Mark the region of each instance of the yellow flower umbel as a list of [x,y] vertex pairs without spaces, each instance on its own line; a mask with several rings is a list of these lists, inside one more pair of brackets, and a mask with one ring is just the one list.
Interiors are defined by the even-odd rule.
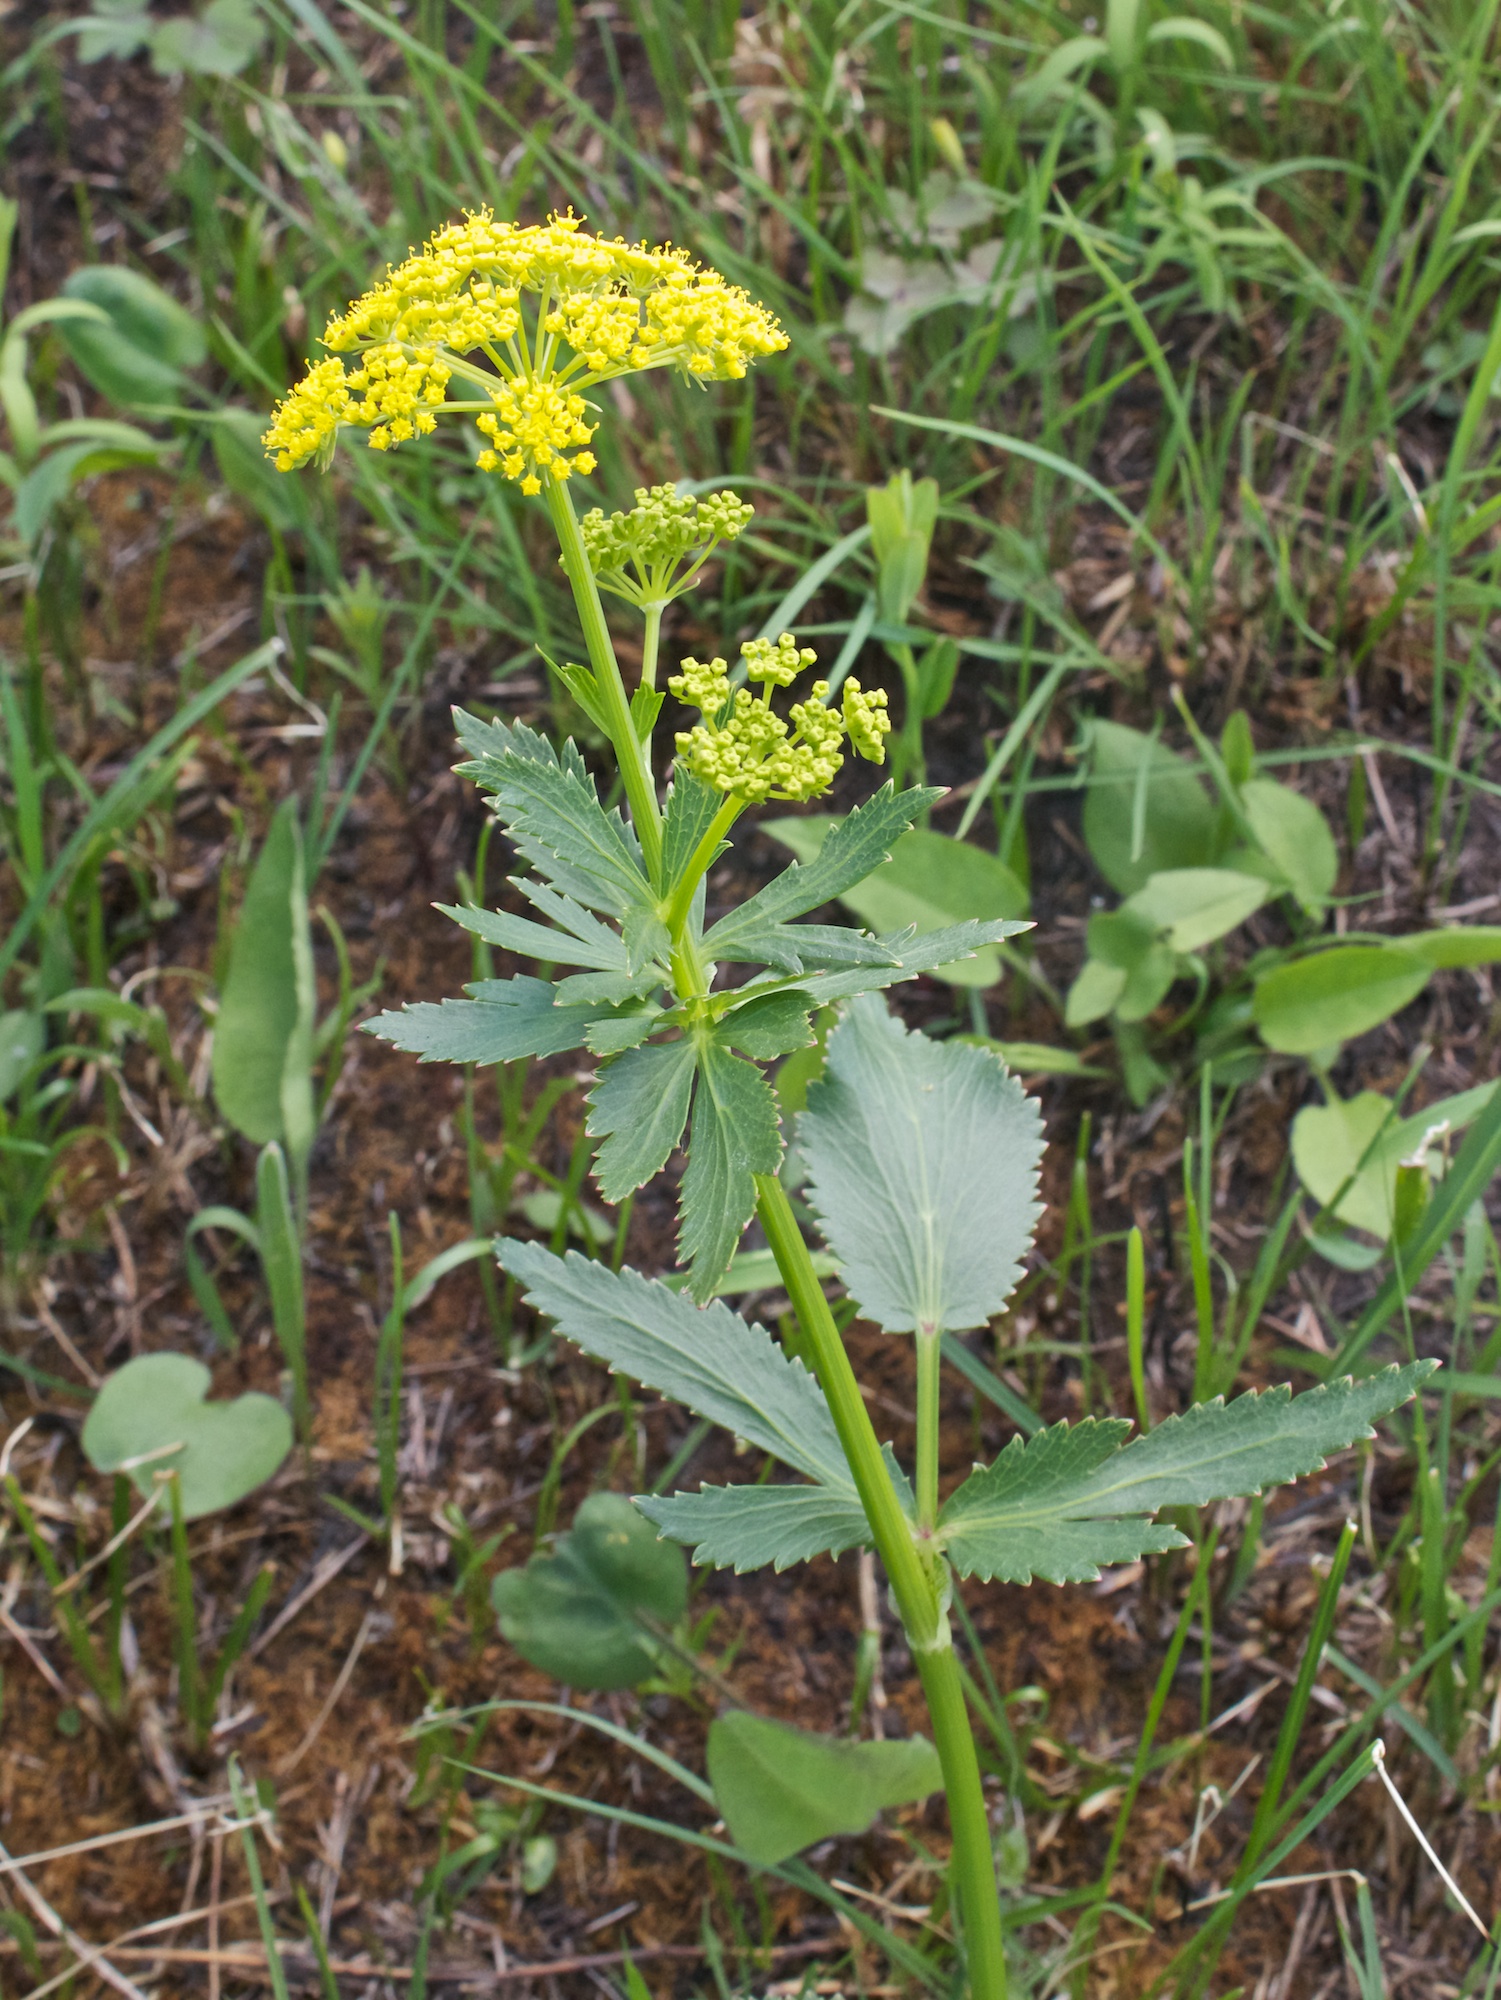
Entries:
[[702,781],[746,804],[776,799],[805,802],[827,791],[843,762],[841,746],[846,733],[857,752],[877,764],[884,760],[884,735],[889,731],[884,690],[863,694],[857,682],[846,681],[842,712],[828,708],[829,682],[816,680],[806,701],[792,704],[786,721],[770,707],[773,688],[786,687],[817,658],[812,648],[799,648],[792,634],[783,633],[776,642],[759,638],[741,646],[748,680],[763,683],[759,700],[747,687],[732,692],[724,659],[703,663],[689,658],[667,685],[680,701],[703,712],[703,722],[675,737],[680,762]]
[[750,362],[788,345],[775,319],[740,289],[671,246],[653,248],[591,237],[570,213],[536,226],[517,226],[482,212],[442,229],[327,326],[323,343],[331,358],[316,361],[275,412],[263,444],[284,471],[315,457],[326,464],[342,425],[364,428],[371,448],[386,449],[433,430],[441,413],[471,415],[488,443],[476,456],[481,470],[499,471],[529,494],[595,467],[589,444],[595,428],[582,390],[616,376],[669,365],[702,380],[741,378]]

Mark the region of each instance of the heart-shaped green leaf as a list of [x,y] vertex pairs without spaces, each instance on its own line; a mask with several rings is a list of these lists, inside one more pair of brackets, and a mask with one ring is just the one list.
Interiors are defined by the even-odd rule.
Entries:
[[192,1519],[230,1507],[274,1475],[292,1447],[292,1422],[280,1402],[254,1391],[227,1402],[206,1402],[210,1371],[196,1359],[172,1352],[137,1356],[105,1380],[83,1426],[82,1444],[95,1469],[104,1473],[125,1470],[144,1494],[153,1491],[157,1471],[172,1469],[179,1474],[183,1517]]
[[771,1867],[829,1835],[863,1833],[883,1807],[919,1801],[942,1786],[942,1772],[935,1748],[922,1736],[898,1741],[858,1742],[812,1733],[742,1711],[731,1711],[710,1725],[706,1759],[715,1797],[737,1846],[756,1863]]

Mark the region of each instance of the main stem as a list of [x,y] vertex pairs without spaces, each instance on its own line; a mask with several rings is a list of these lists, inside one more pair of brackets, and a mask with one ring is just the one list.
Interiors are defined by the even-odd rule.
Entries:
[[886,1569],[926,1697],[943,1774],[952,1830],[951,1876],[963,1924],[972,2000],[1006,2000],[1007,1980],[990,1830],[974,1743],[948,1625],[940,1563],[926,1560],[900,1505],[847,1354],[785,1191],[776,1176],[756,1176],[759,1218],[805,1336],[879,1554]]
[[632,818],[652,882],[658,881],[661,858],[661,816],[646,749],[638,736],[596,585],[566,485],[549,477],[543,490],[559,543],[562,561],[571,586],[600,697],[617,754]]

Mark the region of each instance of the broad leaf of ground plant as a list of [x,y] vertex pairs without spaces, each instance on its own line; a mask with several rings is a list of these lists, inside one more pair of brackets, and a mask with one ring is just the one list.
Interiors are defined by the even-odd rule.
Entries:
[[657,1659],[649,1640],[653,1625],[671,1627],[682,1616],[687,1604],[687,1570],[681,1553],[657,1538],[626,1497],[600,1492],[582,1502],[571,1529],[549,1553],[534,1555],[526,1565],[501,1572],[490,1592],[502,1634],[532,1665],[574,1687],[606,1690],[636,1685],[656,1671]]
[[798,1145],[809,1171],[809,1195],[848,1289],[866,1315],[889,1332],[962,1330],[984,1324],[1003,1304],[1018,1277],[1038,1219],[1037,1176],[1044,1144],[1039,1109],[991,1051],[910,1033],[874,997],[855,1002],[828,1040],[824,1079],[810,1087],[807,1110],[798,1122]]
[[201,1362],[186,1355],[164,1352],[136,1357],[104,1380],[84,1423],[81,1443],[91,1463],[101,1474],[125,1469],[141,1493],[150,1495],[158,1472],[177,1471],[183,1517],[190,1520],[230,1507],[274,1475],[290,1451],[293,1439],[291,1420],[281,1403],[254,1391],[227,1402],[208,1402],[211,1374]]
[[1092,1580],[1104,1566],[1182,1544],[1181,1535],[1147,1518],[1160,1510],[1264,1491],[1321,1468],[1330,1454],[1373,1432],[1373,1423],[1407,1401],[1439,1364],[1430,1360],[1386,1369],[1358,1383],[1348,1377],[1293,1398],[1288,1386],[1200,1404],[1122,1447],[1126,1425],[1119,1420],[1054,1426],[1025,1441],[1015,1438],[992,1465],[977,1469],[950,1499],[939,1517],[939,1539],[960,1573],[1024,1583],[1036,1575],[1055,1582]]
[[294,1149],[309,1142],[314,1121],[310,1073],[316,1000],[302,841],[294,800],[278,807],[250,878],[233,941],[214,1033],[212,1067],[215,1097],[223,1114],[243,1135],[258,1144],[285,1139]]
[[927,1739],[917,1736],[898,1741],[857,1742],[813,1733],[743,1711],[732,1711],[713,1722],[707,1745],[707,1768],[716,1799],[735,1844],[754,1862],[771,1867],[828,1836],[863,1833],[882,1808],[921,1800],[940,1788],[944,1780],[937,1752]]

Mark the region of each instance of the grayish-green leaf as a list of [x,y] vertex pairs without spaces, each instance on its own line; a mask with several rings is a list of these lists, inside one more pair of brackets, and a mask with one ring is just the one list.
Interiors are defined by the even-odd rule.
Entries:
[[292,1424],[284,1407],[269,1396],[252,1391],[226,1403],[205,1401],[211,1382],[209,1370],[192,1356],[163,1352],[135,1357],[104,1380],[84,1423],[81,1442],[92,1465],[102,1474],[124,1469],[143,1495],[153,1492],[157,1472],[177,1471],[184,1517],[191,1520],[232,1506],[274,1475],[292,1447]]
[[727,1013],[720,1024],[719,1039],[757,1061],[768,1060],[811,1045],[814,1039],[809,1018],[809,1001],[797,988],[753,999]]
[[717,1802],[735,1843],[753,1861],[769,1868],[822,1839],[864,1832],[883,1808],[919,1801],[942,1787],[942,1771],[936,1750],[924,1737],[868,1742],[819,1735],[741,1710],[722,1715],[710,1726],[706,1764]]
[[788,1358],[761,1325],[748,1323],[718,1301],[699,1308],[678,1292],[628,1269],[617,1273],[574,1252],[559,1260],[538,1244],[503,1238],[497,1245],[498,1261],[521,1284],[531,1305],[554,1320],[560,1332],[597,1359],[718,1424],[809,1477],[848,1493],[854,1490],[833,1422],[818,1384],[798,1360]]
[[589,1097],[588,1134],[605,1139],[596,1156],[595,1174],[605,1200],[616,1204],[659,1172],[681,1139],[689,1110],[696,1064],[695,1044],[690,1038],[651,1044],[624,1052],[605,1065]]
[[1037,1177],[1044,1144],[1039,1109],[991,1051],[962,1043],[939,1043],[907,1030],[876,999],[854,1003],[828,1039],[824,1079],[812,1085],[796,1139],[809,1171],[809,1197],[861,1311],[888,1331],[959,1330],[984,1324],[1003,1304],[1018,1277],[1038,1219]]
[[215,1095],[223,1115],[245,1136],[259,1145],[281,1139],[298,1155],[310,1144],[314,1116],[310,1076],[316,999],[301,836],[295,801],[288,799],[277,809],[251,876],[232,943],[229,965],[213,1033],[212,1072]]
[[632,911],[655,910],[655,898],[644,872],[639,843],[618,812],[602,808],[593,782],[571,740],[560,756],[544,738],[520,724],[485,723],[456,710],[455,723],[464,746],[477,753],[471,762],[455,768],[495,794],[498,813],[519,851],[562,893],[623,920]]
[[1148,1518],[1163,1508],[1202,1505],[1221,1498],[1258,1493],[1321,1468],[1332,1453],[1371,1433],[1372,1424],[1408,1400],[1438,1363],[1421,1361],[1400,1369],[1394,1366],[1357,1383],[1348,1377],[1293,1398],[1287,1386],[1195,1406],[1120,1449],[1124,1425],[1118,1420],[1055,1426],[1026,1441],[1014,1440],[991,1466],[977,1469],[949,1500],[940,1515],[939,1534],[959,1572],[1025,1582],[1033,1573],[1055,1581],[1089,1580],[1102,1566],[1179,1544],[1177,1535]]
[[[888,858],[865,878],[838,893],[840,901],[882,937],[910,925],[920,937],[968,919],[1024,918],[1028,901],[1025,887],[1004,863],[981,848],[925,829],[906,832],[893,844]],[[823,815],[770,820],[762,829],[791,848],[806,865],[815,865],[842,822]],[[951,964],[932,962],[936,975],[961,986],[989,986],[1000,977],[1000,961],[993,950],[981,950]]]
[[[681,881],[724,802],[723,794],[691,773],[677,766],[665,805],[662,826],[662,877],[665,891],[670,892]],[[722,840],[715,854],[721,852],[728,843]]]
[[[581,1046],[599,1010],[595,1006],[561,1007],[554,1004],[555,988],[543,981],[520,975],[516,979],[478,981],[465,988],[471,998],[415,1003],[381,1013],[363,1025],[365,1030],[423,1060],[491,1064],[523,1057],[557,1054]],[[650,1033],[649,1019],[641,1033]]]
[[972,920],[920,936],[909,930],[878,939],[877,944],[890,953],[896,964],[819,973],[798,980],[798,987],[818,1004],[886,988],[925,973],[948,978],[959,961],[1031,928],[1028,922],[1001,920],[985,922]]
[[682,1616],[687,1604],[687,1568],[679,1549],[658,1539],[627,1498],[600,1492],[582,1502],[569,1533],[560,1538],[551,1554],[534,1555],[525,1566],[500,1573],[492,1584],[492,1601],[503,1636],[532,1665],[573,1687],[606,1690],[636,1685],[656,1671],[657,1659],[649,1640],[652,1625],[671,1626]]
[[1253,1017],[1265,1043],[1278,1052],[1309,1055],[1369,1031],[1411,1002],[1426,986],[1433,968],[1424,958],[1398,944],[1356,944],[1339,945],[1275,967],[1257,980],[1253,992]]
[[777,1571],[826,1553],[835,1554],[870,1541],[870,1529],[857,1495],[820,1484],[767,1486],[702,1486],[696,1494],[680,1492],[668,1497],[638,1497],[636,1505],[670,1539],[692,1546],[694,1563],[745,1572],[771,1565]]
[[575,935],[505,912],[489,912],[473,906],[451,906],[439,904],[435,907],[466,929],[494,946],[547,962],[585,966],[601,971],[626,972],[626,953],[619,936],[591,918],[600,936],[586,941]]
[[1089,723],[1090,783],[1083,812],[1083,830],[1089,850],[1104,877],[1122,894],[1131,894],[1159,871],[1213,865],[1219,858],[1219,813],[1199,779],[1181,757],[1157,740],[1122,725],[1097,719]]
[[893,843],[911,826],[921,811],[943,794],[937,789],[915,788],[897,795],[889,781],[869,800],[838,822],[822,841],[814,860],[794,864],[714,926],[704,938],[706,956],[720,960],[743,960],[747,955],[743,941],[771,925],[781,925],[840,896],[844,890],[858,883],[888,858]]
[[717,1037],[698,1043],[698,1078],[688,1162],[680,1190],[679,1248],[682,1261],[691,1268],[690,1290],[695,1298],[707,1298],[723,1275],[755,1206],[755,1174],[775,1174],[781,1165],[782,1147],[776,1099],[754,1065],[732,1054]]

